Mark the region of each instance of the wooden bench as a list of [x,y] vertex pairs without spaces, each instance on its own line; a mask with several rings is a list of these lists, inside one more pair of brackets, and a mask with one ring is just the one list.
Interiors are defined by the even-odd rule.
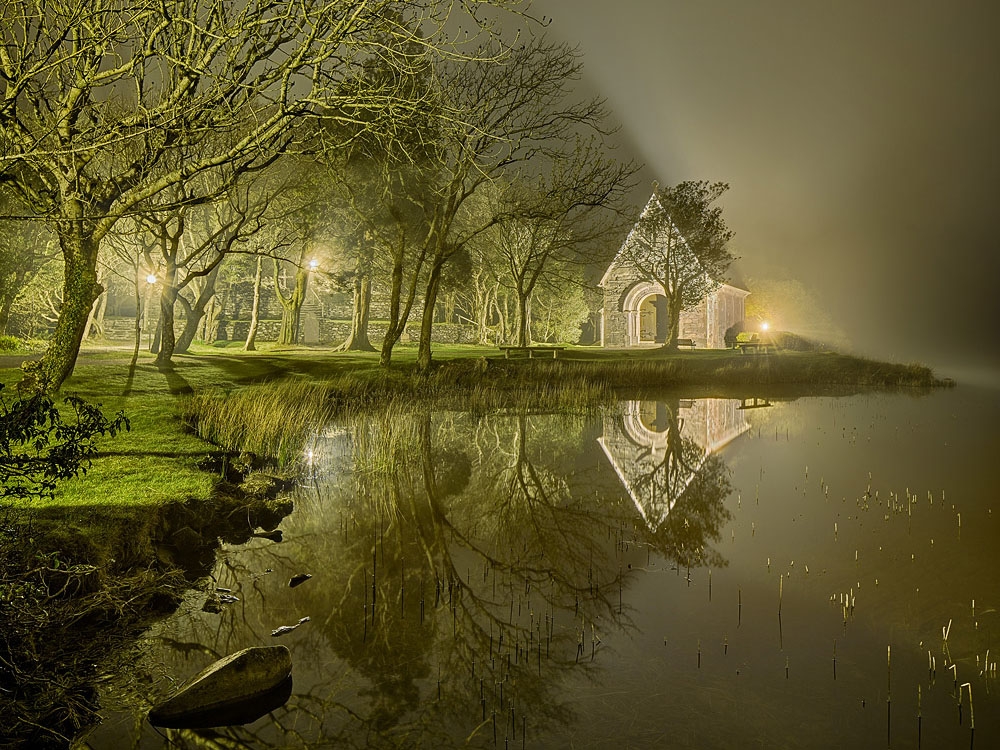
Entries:
[[740,404],[736,409],[743,410],[769,407],[772,405],[768,398],[760,397],[754,397],[750,398],[742,398]]
[[513,345],[502,345],[497,348],[504,352],[504,358],[509,359],[512,352],[517,353],[526,353],[529,359],[533,358],[535,353],[551,353],[553,359],[557,358],[559,352],[564,350],[565,346],[545,345],[519,346]]
[[757,340],[755,341],[749,341],[737,342],[735,346],[739,349],[741,354],[745,354],[749,351],[753,351],[755,353],[768,353],[769,343],[763,341]]
[[679,347],[686,347],[695,348],[696,345],[693,339],[689,338],[678,338],[676,344]]
[[767,353],[771,342],[764,339],[757,333],[744,332],[737,335],[736,341],[734,345],[743,355],[748,352],[761,353]]

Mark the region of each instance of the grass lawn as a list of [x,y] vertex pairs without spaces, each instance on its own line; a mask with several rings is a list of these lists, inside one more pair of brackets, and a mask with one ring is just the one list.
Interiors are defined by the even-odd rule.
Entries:
[[[112,413],[123,410],[131,421],[131,431],[100,442],[100,454],[85,476],[62,483],[53,499],[32,501],[34,508],[72,508],[80,514],[99,506],[102,513],[134,513],[137,508],[185,499],[208,500],[218,479],[198,465],[216,448],[185,429],[180,417],[182,400],[192,393],[211,389],[229,391],[253,384],[289,378],[360,382],[382,378],[377,353],[333,352],[327,349],[262,345],[258,352],[243,353],[240,341],[228,345],[194,346],[190,354],[176,356],[173,369],[156,369],[148,352],[142,352],[133,377],[129,376],[130,347],[84,348],[72,377],[63,385],[63,395],[76,394]],[[742,355],[730,350],[701,350],[666,353],[659,350],[614,351],[593,347],[567,347],[558,360],[504,359],[497,349],[468,345],[435,345],[434,360],[457,372],[448,382],[489,381],[508,387],[535,381],[558,381],[560,377],[593,377],[614,387],[639,388],[678,385],[697,390],[798,384],[813,387],[824,384],[888,386],[900,381],[908,385],[934,385],[933,377],[925,367],[879,363],[832,353],[781,352],[769,355]],[[406,376],[416,360],[416,346],[400,345],[394,353],[394,372],[398,382],[414,382]],[[17,357],[0,358],[0,382],[12,387],[20,378]]]

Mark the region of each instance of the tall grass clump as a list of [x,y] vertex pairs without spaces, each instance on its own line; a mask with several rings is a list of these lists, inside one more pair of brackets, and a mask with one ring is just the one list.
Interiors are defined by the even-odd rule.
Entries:
[[362,376],[350,374],[328,381],[332,409],[338,414],[381,412],[389,407],[405,410],[415,406],[476,412],[539,410],[566,412],[583,412],[595,410],[614,402],[614,392],[607,378],[582,370],[570,372],[563,367],[551,367],[563,363],[545,363],[540,367],[509,367],[480,359],[448,361],[427,375],[395,371],[367,373]]
[[419,442],[419,419],[413,405],[397,397],[387,402],[378,410],[349,409],[338,421],[347,428],[352,440],[353,468],[355,472],[379,476],[392,476],[407,467]]
[[598,373],[571,371],[563,367],[550,367],[551,363],[543,363],[542,367],[487,368],[470,376],[467,366],[443,367],[436,371],[424,387],[426,397],[438,407],[480,413],[504,411],[545,411],[565,413],[590,413],[612,404],[617,400],[609,379]]
[[322,381],[290,379],[248,387],[228,393],[218,390],[211,390],[195,394],[184,402],[182,409],[184,422],[201,437],[227,450],[272,459],[280,468],[291,467],[301,460],[305,449],[320,427],[332,418],[333,412],[329,385]]

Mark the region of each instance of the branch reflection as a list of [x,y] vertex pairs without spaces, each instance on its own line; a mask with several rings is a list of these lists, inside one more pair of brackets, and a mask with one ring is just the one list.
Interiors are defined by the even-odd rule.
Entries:
[[[216,614],[202,611],[199,600],[155,630],[152,655],[169,675],[192,675],[214,654],[272,642],[270,630],[309,615],[310,621],[281,639],[293,652],[294,693],[286,705],[254,725],[203,731],[172,730],[168,736],[177,747],[254,746],[430,747],[522,742],[523,734],[573,721],[573,698],[560,689],[562,675],[572,670],[599,678],[604,636],[632,628],[623,594],[635,572],[627,562],[644,545],[675,561],[693,561],[718,534],[730,485],[724,464],[686,434],[697,420],[681,417],[679,401],[650,407],[627,405],[623,418],[607,417],[601,444],[617,471],[610,475],[596,446],[598,425],[579,416],[392,412],[343,424],[313,449],[318,472],[311,487],[303,488],[280,545],[257,539],[246,547],[225,549],[212,586],[229,590],[239,600]],[[610,425],[641,425],[657,439],[628,454],[615,451],[620,436],[608,432]],[[314,577],[292,589],[287,578],[301,572]]]

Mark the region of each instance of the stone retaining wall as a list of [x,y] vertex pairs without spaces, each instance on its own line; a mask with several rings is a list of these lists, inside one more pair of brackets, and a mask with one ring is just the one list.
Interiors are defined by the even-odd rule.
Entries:
[[[300,339],[304,343],[335,346],[345,341],[350,333],[350,320],[320,319],[303,315],[300,331]],[[435,323],[431,340],[437,343],[451,343],[472,344],[477,343],[477,331],[475,326],[455,323]],[[104,321],[105,337],[110,341],[133,341],[135,324],[134,318],[118,317],[107,317]],[[250,320],[223,321],[219,328],[218,340],[245,340],[250,326]],[[280,330],[280,318],[259,320],[257,340],[261,342],[276,341]],[[387,326],[386,322],[372,321],[369,326],[369,339],[377,348],[383,340]],[[401,343],[416,343],[419,338],[419,323],[410,323],[401,338]],[[179,333],[183,325],[183,318],[177,318],[175,330]],[[143,330],[143,343],[151,333]]]

